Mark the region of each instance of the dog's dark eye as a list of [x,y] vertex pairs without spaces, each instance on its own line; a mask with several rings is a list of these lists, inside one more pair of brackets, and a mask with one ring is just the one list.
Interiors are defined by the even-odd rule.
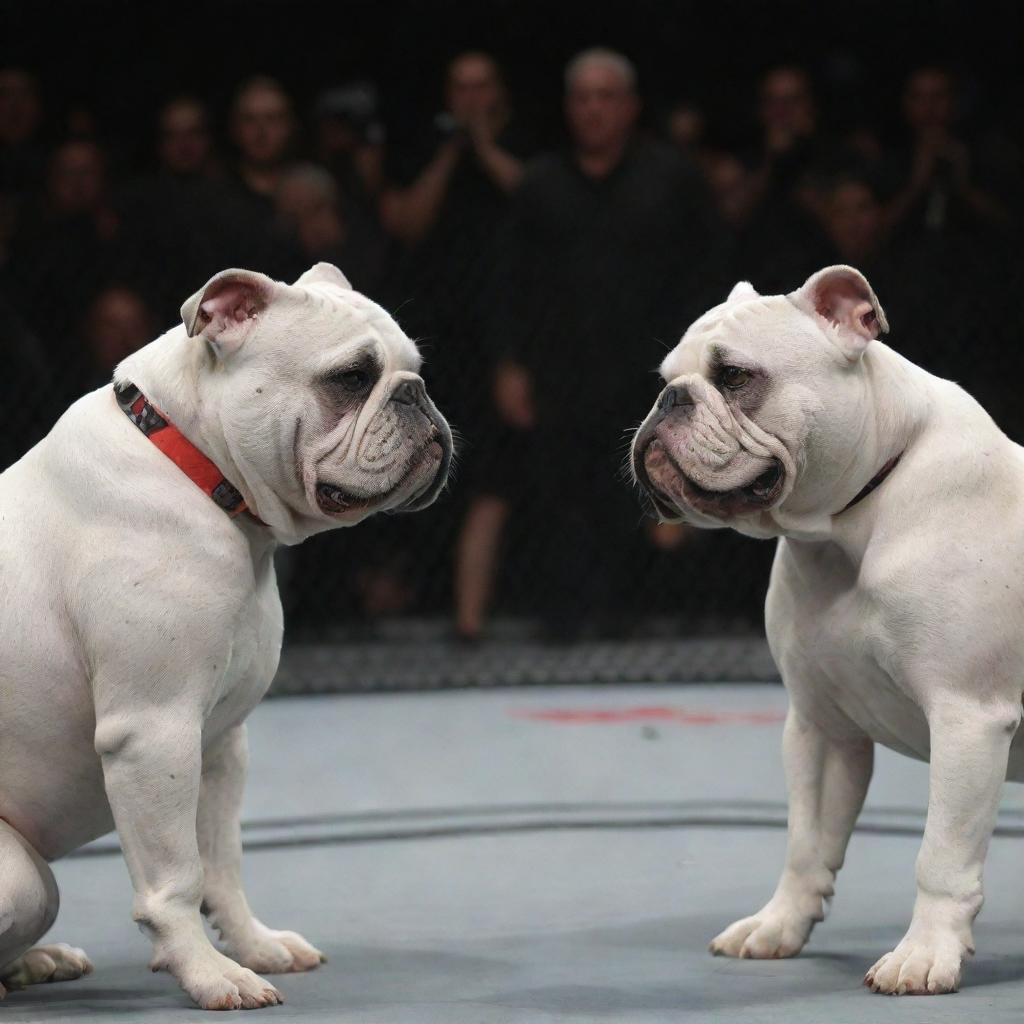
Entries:
[[720,373],[720,381],[723,386],[731,390],[737,390],[742,387],[749,381],[751,376],[750,371],[736,366],[724,366]]
[[360,393],[366,391],[372,383],[371,376],[367,371],[360,369],[352,369],[331,374],[330,380],[345,390],[352,393]]

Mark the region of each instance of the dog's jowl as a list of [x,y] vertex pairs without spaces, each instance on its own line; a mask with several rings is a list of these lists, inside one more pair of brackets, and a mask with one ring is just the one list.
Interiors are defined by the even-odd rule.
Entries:
[[[383,510],[424,508],[444,487],[452,450],[450,430],[424,391],[417,348],[385,311],[353,290],[335,267],[319,263],[291,286],[243,269],[219,273],[182,306],[182,323],[120,364],[113,383],[76,401],[42,442],[0,476],[0,978],[6,988],[78,976],[92,969],[83,951],[62,944],[32,947],[53,922],[59,900],[49,862],[116,826],[135,890],[134,917],[153,942],[153,967],[169,970],[200,1007],[223,1009],[279,1003],[281,993],[256,972],[307,971],[323,959],[317,949],[297,933],[270,928],[252,916],[241,886],[239,811],[246,767],[245,717],[266,691],[277,668],[283,619],[272,562],[274,549]],[[222,953],[207,939],[200,913],[205,912],[223,941]]]
[[756,913],[731,925],[711,942],[712,953],[751,958],[787,957],[798,953],[824,914],[871,776],[875,743],[931,763],[928,817],[917,866],[917,899],[908,931],[900,943],[872,966],[864,979],[874,990],[894,994],[956,991],[965,959],[973,952],[972,924],[982,904],[982,869],[1004,777],[1024,781],[1024,742],[1018,738],[1024,671],[1024,454],[961,387],[928,374],[876,338],[889,328],[880,302],[861,273],[837,265],[818,272],[792,294],[762,297],[746,282],[692,325],[660,367],[666,386],[636,436],[631,457],[636,478],[659,516],[707,527],[730,527],[755,537],[780,537],[766,604],[768,640],[791,697],[782,748],[790,800],[787,858],[774,896]]

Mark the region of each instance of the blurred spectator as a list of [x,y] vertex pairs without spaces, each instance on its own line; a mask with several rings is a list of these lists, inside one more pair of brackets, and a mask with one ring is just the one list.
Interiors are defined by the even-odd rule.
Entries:
[[315,110],[316,152],[319,162],[330,171],[345,194],[361,205],[378,196],[383,183],[385,129],[379,117],[377,90],[370,82],[359,81],[327,90],[318,97]]
[[277,81],[265,76],[257,76],[246,81],[237,92],[232,107],[230,119],[231,138],[238,151],[237,173],[238,181],[254,203],[265,206],[268,213],[276,190],[290,158],[296,127],[290,98]]
[[453,423],[474,441],[485,430],[486,389],[480,386],[490,364],[481,344],[485,298],[484,289],[496,256],[496,235],[511,194],[521,179],[524,158],[533,151],[528,131],[515,119],[500,67],[491,55],[468,51],[449,62],[445,79],[445,106],[419,144],[390,153],[390,184],[383,194],[381,207],[384,226],[409,247],[395,286],[392,305],[398,307],[404,329],[422,341],[431,389]]
[[878,255],[885,238],[884,210],[875,191],[865,179],[850,177],[836,181],[827,195],[823,207],[826,230],[836,250],[837,261],[858,267],[866,274]]
[[623,55],[599,48],[579,54],[566,69],[565,112],[571,139],[571,151],[541,158],[527,171],[504,234],[487,335],[500,362],[494,387],[497,411],[507,427],[504,442],[477,483],[478,496],[467,515],[459,545],[456,584],[456,627],[464,637],[479,634],[495,574],[501,534],[507,516],[526,512],[510,503],[527,494],[532,511],[530,560],[545,566],[544,591],[537,594],[554,635],[565,635],[607,609],[615,587],[631,569],[638,539],[634,498],[618,478],[625,449],[620,410],[643,408],[654,390],[649,373],[658,360],[658,342],[674,343],[691,317],[704,309],[716,280],[719,232],[709,218],[707,198],[696,171],[667,146],[643,139],[634,132],[640,109],[634,67]]
[[1011,317],[1012,305],[998,277],[999,252],[984,244],[964,249],[963,236],[929,232],[903,233],[891,239],[882,199],[870,179],[850,174],[838,178],[826,192],[823,205],[825,227],[833,248],[826,261],[853,264],[867,276],[885,308],[893,332],[884,340],[908,358],[941,377],[954,380],[969,390],[1007,430],[1017,420],[1001,375],[992,373],[992,366],[1008,367],[1018,358]]
[[[500,68],[490,55],[474,52],[459,55],[447,66],[444,83],[444,108],[417,137],[388,143],[386,183],[380,197],[381,222],[404,249],[380,295],[367,279],[381,262],[375,226],[341,186],[340,194],[329,197],[323,177],[304,170],[278,198],[279,210],[295,230],[307,219],[305,255],[313,255],[312,239],[343,234],[345,250],[334,259],[354,283],[396,311],[404,329],[421,343],[431,395],[452,423],[471,438],[470,459],[474,456],[485,423],[487,358],[482,343],[483,290],[494,260],[497,229],[522,170],[521,159],[530,152],[529,137],[515,120]],[[360,610],[365,613],[409,599],[408,584],[444,593],[449,564],[424,566],[422,552],[439,549],[447,555],[454,526],[451,510],[442,506],[404,522],[401,530],[366,529],[357,551],[342,535],[325,538],[320,551],[296,552],[296,579],[326,578],[321,590],[330,591],[337,570],[321,553],[328,544],[356,575]],[[338,156],[360,137],[374,139],[378,132],[367,105],[356,117],[350,97],[334,97],[334,124],[320,119],[319,152],[336,169]],[[420,576],[397,587],[395,567],[415,563]],[[322,601],[306,614],[330,614],[330,606]],[[325,150],[325,133],[334,141]]]
[[66,348],[84,310],[109,278],[124,267],[126,260],[121,218],[110,197],[106,155],[96,142],[82,139],[65,142],[52,153],[46,178],[46,191],[40,202],[22,211],[11,246],[11,257],[7,272],[9,294],[30,328],[45,345]]
[[111,285],[103,290],[94,300],[85,316],[81,332],[82,343],[81,360],[82,379],[80,387],[83,392],[110,382],[115,365],[154,338],[151,315],[142,297],[131,288],[121,285]]
[[670,108],[664,123],[665,137],[678,151],[701,171],[713,199],[718,215],[724,223],[735,229],[742,227],[749,215],[755,189],[755,175],[735,154],[709,142],[707,118],[703,109],[692,100],[681,100]]
[[983,170],[957,129],[955,84],[950,71],[937,67],[925,67],[911,73],[904,88],[902,108],[908,135],[903,150],[893,158],[891,169],[894,195],[885,212],[892,228],[936,230],[974,225],[1002,225],[1007,219],[1006,207],[984,181]]
[[733,154],[724,152],[708,152],[702,163],[705,178],[713,198],[718,215],[731,228],[738,229],[742,227],[749,212],[750,173],[741,160]]
[[511,116],[506,88],[497,62],[488,54],[472,52],[455,57],[447,69],[445,110],[435,118],[431,154],[425,162],[421,156],[412,172],[395,167],[396,184],[385,192],[382,210],[385,227],[408,244],[421,243],[438,223],[457,218],[467,225],[476,208],[486,205],[494,209],[495,193],[511,193],[522,177],[521,142],[511,130]]
[[819,267],[826,243],[818,226],[819,207],[813,181],[814,173],[829,149],[818,129],[818,106],[810,78],[803,69],[789,65],[770,69],[760,81],[757,110],[760,133],[758,146],[752,158],[746,197],[739,205],[737,221],[742,224],[736,252],[736,276],[750,278],[761,291],[784,291],[792,287],[792,282],[802,280]]
[[337,183],[328,171],[314,164],[296,164],[286,172],[278,185],[275,202],[282,227],[298,244],[298,263],[290,277],[296,277],[315,262],[330,262],[341,268],[355,288],[372,296],[378,295],[383,287],[387,253],[387,240],[373,222],[354,207],[347,216],[343,213]]
[[82,216],[90,219],[99,238],[111,238],[118,228],[118,220],[109,203],[106,157],[99,144],[86,138],[67,142],[56,150],[50,165],[48,184],[51,212],[58,216]]
[[45,159],[38,136],[42,110],[36,81],[33,75],[20,68],[0,68],[0,267],[5,262],[8,242],[14,229],[17,211],[27,192],[36,186],[42,177]]
[[193,96],[177,96],[167,101],[157,113],[156,175],[130,183],[121,199],[126,229],[125,247],[131,255],[131,270],[124,275],[143,293],[160,330],[176,322],[182,302],[216,272],[230,266],[254,267],[282,278],[296,266],[295,249],[277,234],[271,197],[252,201],[249,191],[222,177],[210,132],[210,117],[206,104]]
[[677,103],[669,110],[665,120],[666,137],[679,151],[698,163],[705,143],[706,121],[703,110],[694,102],[685,100]]
[[28,183],[25,179],[13,181],[6,176],[9,171],[8,161],[21,156],[20,150],[38,143],[37,135],[41,117],[41,104],[35,77],[23,69],[7,67],[0,70],[0,150],[3,154],[5,178],[0,179],[4,188],[23,186]]
[[256,266],[273,277],[284,278],[292,271],[297,255],[295,247],[281,230],[276,211],[276,194],[283,178],[293,163],[293,153],[297,140],[297,129],[291,98],[274,78],[256,75],[244,82],[235,95],[230,114],[230,135],[237,151],[237,161],[229,181],[241,203],[240,215],[244,222],[242,237],[247,240],[248,254],[238,266]]
[[160,166],[167,174],[181,178],[210,176],[213,170],[213,153],[207,109],[201,100],[189,96],[181,96],[166,103],[160,112],[158,120],[159,137],[157,151]]
[[0,290],[0,336],[3,340],[5,368],[0,378],[0,407],[3,411],[4,428],[0,433],[0,472],[19,458],[44,435],[63,410],[58,392],[53,386],[58,365],[48,354],[4,293]]
[[800,164],[805,155],[800,151],[815,138],[818,120],[817,103],[808,74],[803,69],[793,66],[775,67],[766,73],[761,82],[759,100],[759,119],[762,131],[763,154],[772,184],[794,185],[802,168]]

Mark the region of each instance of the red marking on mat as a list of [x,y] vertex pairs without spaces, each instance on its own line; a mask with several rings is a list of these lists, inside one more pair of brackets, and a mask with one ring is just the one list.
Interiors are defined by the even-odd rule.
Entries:
[[512,716],[531,720],[573,724],[616,723],[643,721],[656,721],[671,722],[689,725],[746,724],[774,724],[784,721],[785,713],[775,711],[690,711],[680,707],[664,706],[637,706],[633,707],[610,709],[560,709],[510,710]]

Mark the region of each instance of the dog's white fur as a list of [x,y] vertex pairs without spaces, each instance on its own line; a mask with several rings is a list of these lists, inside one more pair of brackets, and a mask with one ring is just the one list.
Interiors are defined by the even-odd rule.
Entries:
[[[246,1008],[278,1003],[279,991],[253,972],[309,970],[323,959],[315,948],[294,932],[270,930],[251,914],[240,881],[239,811],[246,766],[245,717],[266,691],[276,670],[282,638],[282,616],[272,558],[275,547],[400,504],[429,487],[435,494],[448,461],[421,454],[432,436],[450,448],[450,433],[422,391],[417,348],[383,310],[351,289],[338,269],[320,263],[291,286],[248,271],[225,271],[184,304],[182,324],[123,362],[116,379],[134,382],[239,490],[265,527],[243,516],[233,521],[145,437],[118,407],[110,385],[75,402],[41,443],[0,476],[0,977],[9,986],[78,976],[91,968],[82,952],[62,945],[30,949],[57,915],[57,891],[48,862],[117,826],[135,891],[134,917],[153,940],[153,967],[167,969],[202,1008]],[[337,400],[323,376],[370,356],[380,371],[368,391]],[[361,499],[348,510],[322,511],[315,494],[320,479]],[[201,906],[223,938],[227,956],[216,950],[203,930]]]
[[[757,959],[797,954],[824,913],[870,778],[875,742],[931,763],[927,826],[917,863],[918,893],[911,924],[902,941],[868,970],[865,980],[876,992],[935,993],[957,990],[964,960],[973,952],[972,924],[982,904],[982,869],[1004,777],[1024,782],[1024,741],[1018,738],[1024,678],[1024,450],[1009,440],[968,393],[909,362],[875,338],[886,318],[864,277],[848,266],[823,270],[789,296],[761,297],[746,283],[694,324],[661,367],[668,387],[684,387],[694,403],[665,417],[656,407],[638,434],[633,461],[642,480],[645,464],[660,473],[655,490],[663,509],[701,526],[730,526],[754,536],[780,536],[766,606],[767,636],[791,698],[783,745],[790,811],[786,863],[775,894],[759,912],[732,925],[711,942],[712,953]],[[770,508],[743,509],[728,517],[692,510],[685,497],[685,476],[714,491],[716,477],[738,486],[723,452],[748,461],[747,482],[773,457],[785,466],[786,481]],[[740,408],[742,394],[708,379],[710,353],[715,346],[733,365],[759,367],[768,383],[761,405],[748,416]],[[898,465],[876,490],[843,511],[889,460],[903,453]],[[674,469],[648,455],[652,435],[672,448]]]

